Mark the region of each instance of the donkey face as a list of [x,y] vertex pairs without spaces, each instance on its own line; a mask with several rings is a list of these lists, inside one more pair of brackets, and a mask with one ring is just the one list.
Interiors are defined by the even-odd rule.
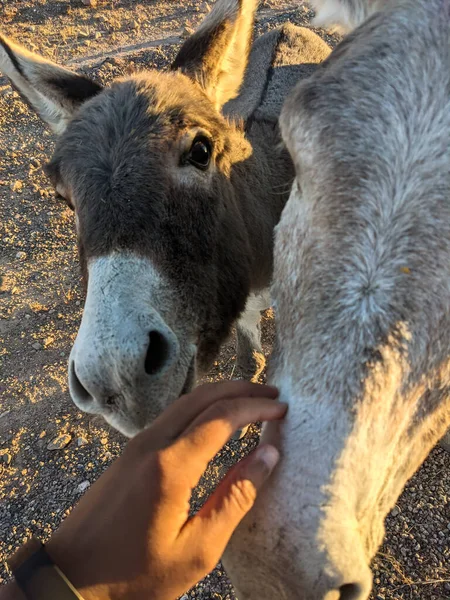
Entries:
[[405,484],[450,424],[450,174],[449,26],[450,0],[411,1],[373,16],[347,37],[312,77],[300,84],[284,105],[280,121],[283,137],[295,162],[297,176],[276,233],[273,296],[277,316],[276,335],[270,377],[291,408],[282,427],[267,424],[262,441],[278,440],[284,453],[279,466],[228,546],[224,563],[242,600],[282,598],[286,600],[367,600],[371,587],[370,562],[383,538],[385,516],[394,505]]
[[448,53],[450,2],[433,0],[425,3],[412,0],[382,10],[349,35],[330,57],[322,72],[301,85],[286,103],[281,118],[282,134],[296,163],[297,181],[277,232],[274,298],[280,316],[272,378],[290,399],[296,398],[285,433],[297,462],[288,457],[284,469],[298,469],[298,506],[308,506],[308,517],[298,515],[296,529],[304,536],[298,546],[300,579],[305,582],[305,598],[367,599],[371,585],[369,565],[384,536],[384,520],[406,483],[450,425],[450,268],[450,180],[448,167],[450,142],[449,60]]
[[126,435],[133,435],[156,417],[165,406],[193,385],[196,367],[205,368],[214,356],[239,313],[243,310],[250,286],[250,266],[246,232],[232,185],[235,170],[253,152],[239,127],[227,121],[219,111],[224,103],[237,95],[247,62],[257,2],[218,1],[197,32],[183,45],[170,73],[149,72],[117,81],[108,90],[33,55],[3,38],[0,47],[0,69],[9,76],[16,88],[60,136],[48,172],[55,188],[75,210],[80,258],[87,285],[87,296],[83,319],[70,357],[69,380],[72,398],[82,410],[101,414]]

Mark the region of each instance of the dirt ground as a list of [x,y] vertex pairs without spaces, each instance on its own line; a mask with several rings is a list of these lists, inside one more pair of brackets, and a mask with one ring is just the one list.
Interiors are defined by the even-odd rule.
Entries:
[[[4,559],[31,534],[48,537],[82,494],[121,451],[125,440],[97,419],[80,413],[70,401],[66,383],[67,360],[81,317],[83,301],[75,245],[73,213],[55,197],[41,169],[52,153],[53,137],[0,76],[0,470],[0,582],[9,578]],[[18,41],[52,59],[88,73],[104,83],[133,69],[167,67],[183,37],[189,34],[209,8],[207,1],[91,1],[95,6],[85,6],[81,0],[0,0],[0,29]],[[410,482],[387,521],[386,542],[373,562],[374,582],[373,599],[409,599],[442,600],[450,598],[450,455],[437,448]],[[193,506],[197,509],[228,466],[255,445],[259,432],[255,426],[244,440],[229,443],[220,453],[198,487]],[[262,1],[257,28],[259,33],[287,21],[306,25],[312,15],[308,7],[297,2]],[[221,566],[182,598],[234,600],[235,596]],[[234,377],[235,348],[233,339],[222,350],[220,358],[207,379],[215,380]],[[274,325],[268,316],[264,321],[264,349],[269,354]],[[55,437],[60,449],[48,449]],[[331,45],[337,38],[323,34]]]

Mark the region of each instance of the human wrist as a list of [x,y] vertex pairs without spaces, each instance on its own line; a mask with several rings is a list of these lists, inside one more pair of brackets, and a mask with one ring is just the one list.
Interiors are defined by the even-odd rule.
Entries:
[[46,551],[54,563],[74,587],[84,600],[140,600],[143,595],[135,590],[140,586],[134,586],[135,582],[123,581],[115,581],[117,573],[108,566],[108,557],[102,552],[92,551],[92,544],[79,545],[72,538],[57,531],[46,545]]
[[13,582],[5,588],[0,588],[0,600],[43,600],[49,598],[72,600],[104,600],[102,596],[96,595],[83,597],[54,560],[42,542],[37,537],[31,537],[24,545],[19,547],[15,553],[9,557],[7,562],[14,576]]
[[95,580],[95,574],[89,564],[89,555],[84,556],[76,551],[75,547],[68,543],[67,544],[61,536],[57,535],[46,544],[46,551],[55,564],[83,598],[83,600],[113,600],[108,585]]
[[0,588],[0,600],[26,600],[25,596],[14,579],[10,583]]

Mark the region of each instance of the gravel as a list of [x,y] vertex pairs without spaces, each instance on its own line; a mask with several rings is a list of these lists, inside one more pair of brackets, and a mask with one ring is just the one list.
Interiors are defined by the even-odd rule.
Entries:
[[48,444],[47,449],[50,450],[59,450],[63,449],[68,446],[72,439],[71,435],[67,434],[60,434],[56,437]]
[[[41,169],[52,153],[53,137],[0,77],[0,199],[1,229],[0,322],[0,581],[10,576],[3,561],[28,537],[34,534],[47,539],[86,489],[123,450],[124,439],[98,419],[80,413],[69,400],[66,380],[67,360],[81,317],[83,297],[79,276],[72,212],[55,196]],[[75,65],[104,83],[133,69],[166,67],[174,56],[184,29],[196,27],[208,5],[194,1],[124,1],[87,3],[66,0],[36,3],[30,0],[10,0],[2,5],[2,30],[50,58]],[[372,599],[439,600],[450,599],[450,455],[437,447],[408,485],[386,522],[386,541],[373,562],[374,588]],[[192,509],[197,510],[229,466],[255,446],[259,430],[253,425],[244,440],[230,442],[213,461],[193,496]],[[302,4],[275,0],[263,2],[257,29],[259,33],[288,20],[300,24],[306,23],[312,13]],[[235,600],[234,592],[220,564],[215,571],[181,598]],[[227,379],[232,377],[235,351],[233,339],[223,349],[207,380]],[[273,322],[268,315],[263,326],[265,352],[269,353],[273,336]],[[329,44],[338,38],[323,34]],[[88,35],[79,38],[79,31]]]

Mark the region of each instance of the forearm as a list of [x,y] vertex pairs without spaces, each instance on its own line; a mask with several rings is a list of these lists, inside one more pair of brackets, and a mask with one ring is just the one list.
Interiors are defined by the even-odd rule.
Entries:
[[8,584],[0,587],[0,600],[26,600],[25,597],[17,585],[15,581],[13,581]]

